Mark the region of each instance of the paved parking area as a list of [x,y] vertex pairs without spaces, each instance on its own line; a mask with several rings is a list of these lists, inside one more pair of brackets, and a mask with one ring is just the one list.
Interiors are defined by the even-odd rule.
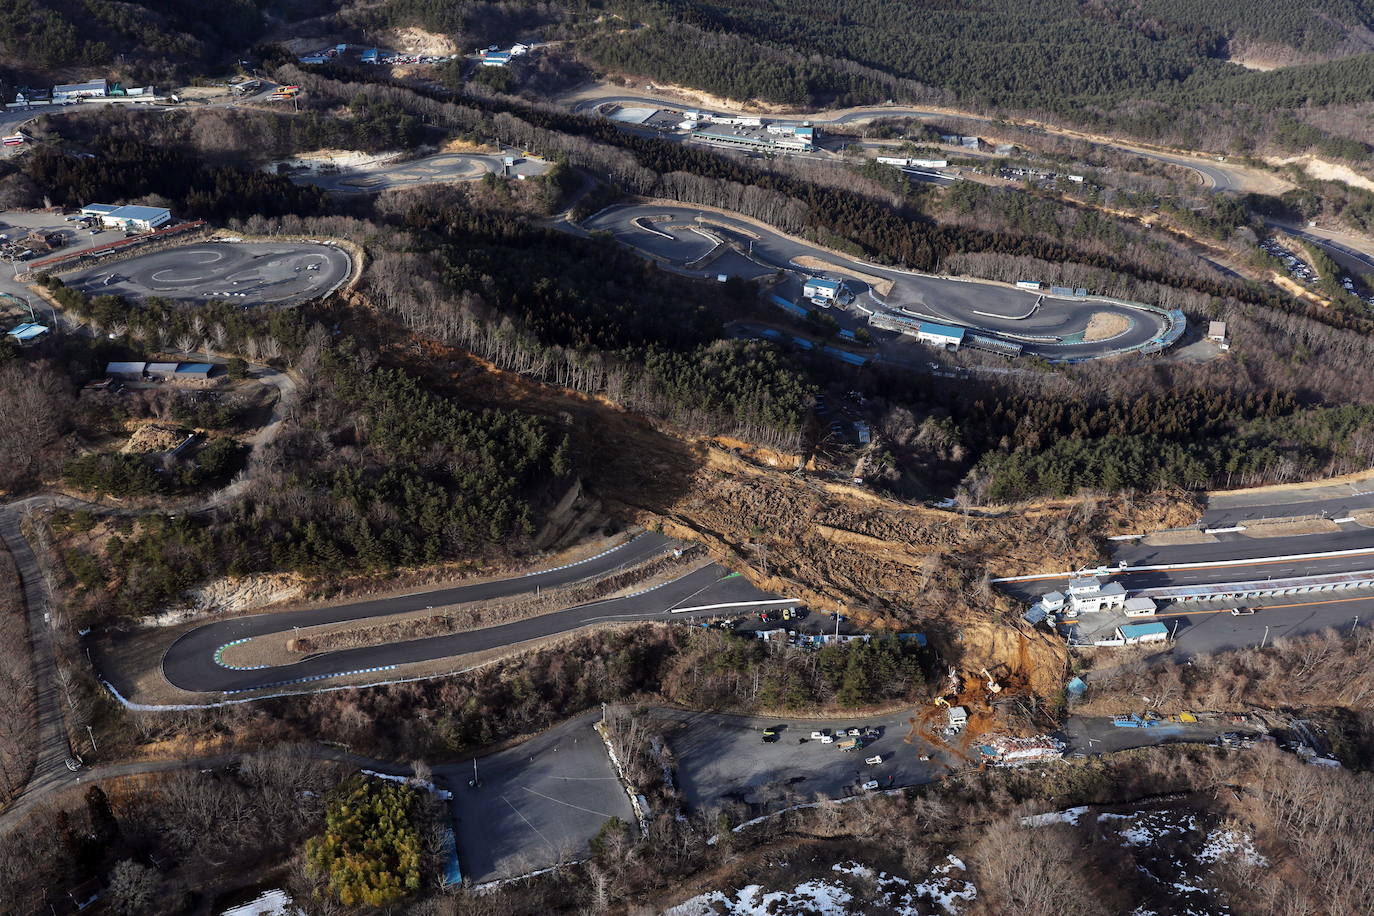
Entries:
[[348,276],[352,260],[341,248],[311,242],[204,242],[153,252],[106,264],[100,264],[63,276],[66,284],[92,295],[113,294],[135,297],[156,296],[180,300],[213,301],[221,298],[241,305],[292,304],[327,294]]
[[436,768],[454,789],[452,805],[460,864],[464,877],[479,882],[518,875],[564,862],[579,860],[588,855],[589,841],[613,815],[633,825],[635,815],[607,754],[604,743],[592,727],[600,715],[599,711],[578,717],[514,748],[477,759],[480,788],[470,788],[471,764]]
[[[710,813],[736,801],[767,811],[816,800],[820,795],[839,797],[858,793],[863,782],[876,779],[883,789],[927,783],[951,770],[942,752],[924,742],[905,743],[909,729],[906,713],[865,719],[807,720],[768,719],[657,709],[652,714],[665,723],[667,740],[677,759],[679,784],[685,799],[694,811]],[[813,730],[843,727],[877,727],[883,731],[880,738],[860,750],[846,751],[809,739]],[[780,741],[764,744],[761,730],[769,726],[780,727]],[[864,760],[877,754],[884,758],[880,765],[867,765]]]

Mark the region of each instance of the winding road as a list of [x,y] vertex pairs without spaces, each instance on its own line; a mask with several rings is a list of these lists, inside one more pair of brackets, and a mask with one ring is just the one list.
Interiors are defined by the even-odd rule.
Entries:
[[[1136,348],[1162,335],[1169,322],[1158,312],[1107,301],[1054,297],[1001,284],[920,274],[853,260],[745,218],[670,204],[614,205],[583,222],[587,230],[609,232],[616,240],[646,256],[704,277],[733,273],[752,278],[781,269],[819,275],[819,270],[797,267],[797,259],[811,257],[854,273],[874,276],[892,283],[892,291],[879,302],[861,280],[847,279],[848,286],[860,291],[860,303],[869,310],[894,310],[920,319],[954,324],[1022,345],[1025,352],[1060,361],[1106,356]],[[1108,316],[1120,329],[1105,339],[1088,341],[1083,338],[1094,315]],[[733,242],[743,253],[729,252],[695,272],[692,265],[717,247],[711,235]]]
[[712,563],[658,586],[636,593],[511,622],[448,635],[317,654],[290,665],[265,668],[230,668],[219,661],[219,650],[236,641],[289,632],[296,628],[367,619],[382,622],[389,616],[456,604],[518,595],[601,576],[661,554],[674,545],[669,539],[651,532],[581,563],[511,578],[309,610],[242,617],[210,623],[187,632],[167,648],[162,665],[165,676],[174,686],[190,692],[238,693],[311,682],[335,676],[375,671],[513,645],[600,624],[655,619],[685,619],[731,608],[764,606],[781,608],[798,602],[761,593],[742,577]]

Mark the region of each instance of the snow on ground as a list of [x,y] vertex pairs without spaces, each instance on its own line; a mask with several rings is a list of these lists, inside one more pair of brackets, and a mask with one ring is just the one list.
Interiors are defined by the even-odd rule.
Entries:
[[964,863],[954,856],[948,856],[945,862],[933,868],[926,879],[917,884],[855,862],[838,863],[832,869],[836,878],[814,878],[798,884],[791,890],[766,891],[761,884],[751,884],[733,891],[711,891],[688,900],[665,911],[663,916],[771,916],[782,913],[804,913],[819,916],[835,916],[872,908],[902,916],[920,916],[931,911],[932,904],[949,916],[962,912],[962,906],[977,897],[976,887],[955,872],[965,872]]
[[1266,867],[1268,863],[1267,858],[1258,852],[1251,837],[1246,833],[1234,830],[1218,830],[1209,833],[1206,843],[1197,855],[1199,861],[1207,863],[1233,859],[1255,867]]
[[1080,817],[1088,810],[1087,806],[1080,806],[1056,812],[1050,812],[1023,817],[1019,820],[1022,827],[1040,827],[1055,823],[1065,823],[1076,826]]
[[284,890],[274,889],[265,892],[248,903],[233,907],[222,911],[221,916],[303,916],[302,911],[294,905],[291,897]]
[[1164,838],[1181,836],[1198,830],[1197,818],[1191,814],[1183,815],[1176,811],[1164,810],[1144,812],[1126,816],[1110,814],[1099,815],[1098,822],[1103,823],[1118,820],[1126,822],[1116,832],[1122,837],[1124,846],[1149,846]]

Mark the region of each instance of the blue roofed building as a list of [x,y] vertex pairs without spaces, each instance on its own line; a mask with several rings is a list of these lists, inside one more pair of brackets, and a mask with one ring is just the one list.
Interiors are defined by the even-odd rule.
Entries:
[[930,322],[919,322],[916,335],[919,341],[939,346],[951,347],[956,349],[962,345],[967,330],[961,327],[938,324]]
[[843,281],[820,277],[813,277],[806,280],[803,287],[803,296],[818,304],[827,305],[832,302],[840,301],[844,288]]
[[1161,622],[1151,622],[1153,623],[1123,625],[1117,628],[1117,638],[1123,640],[1124,644],[1129,645],[1144,643],[1162,642],[1168,639],[1168,628]]

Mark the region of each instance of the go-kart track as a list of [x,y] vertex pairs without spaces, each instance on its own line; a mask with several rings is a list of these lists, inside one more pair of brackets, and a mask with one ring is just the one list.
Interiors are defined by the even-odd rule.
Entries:
[[111,264],[93,266],[63,277],[67,285],[91,295],[113,294],[134,297],[160,297],[178,300],[211,301],[222,299],[244,305],[293,304],[328,295],[348,277],[352,260],[344,250],[324,244],[304,242],[205,242],[153,252]]
[[[712,278],[722,274],[752,278],[769,276],[781,269],[795,274],[788,292],[798,287],[797,277],[822,274],[845,278],[847,286],[857,294],[853,309],[963,327],[976,334],[1019,345],[1023,353],[1063,362],[1110,356],[1145,349],[1169,338],[1174,321],[1160,310],[1096,298],[1058,297],[1001,284],[920,274],[857,261],[738,217],[673,205],[613,205],[583,223],[587,230],[609,232],[621,243],[682,273]],[[891,282],[891,292],[881,297],[855,273]],[[841,270],[801,268],[796,259],[811,257]],[[1093,327],[1108,329],[1094,340]]]

